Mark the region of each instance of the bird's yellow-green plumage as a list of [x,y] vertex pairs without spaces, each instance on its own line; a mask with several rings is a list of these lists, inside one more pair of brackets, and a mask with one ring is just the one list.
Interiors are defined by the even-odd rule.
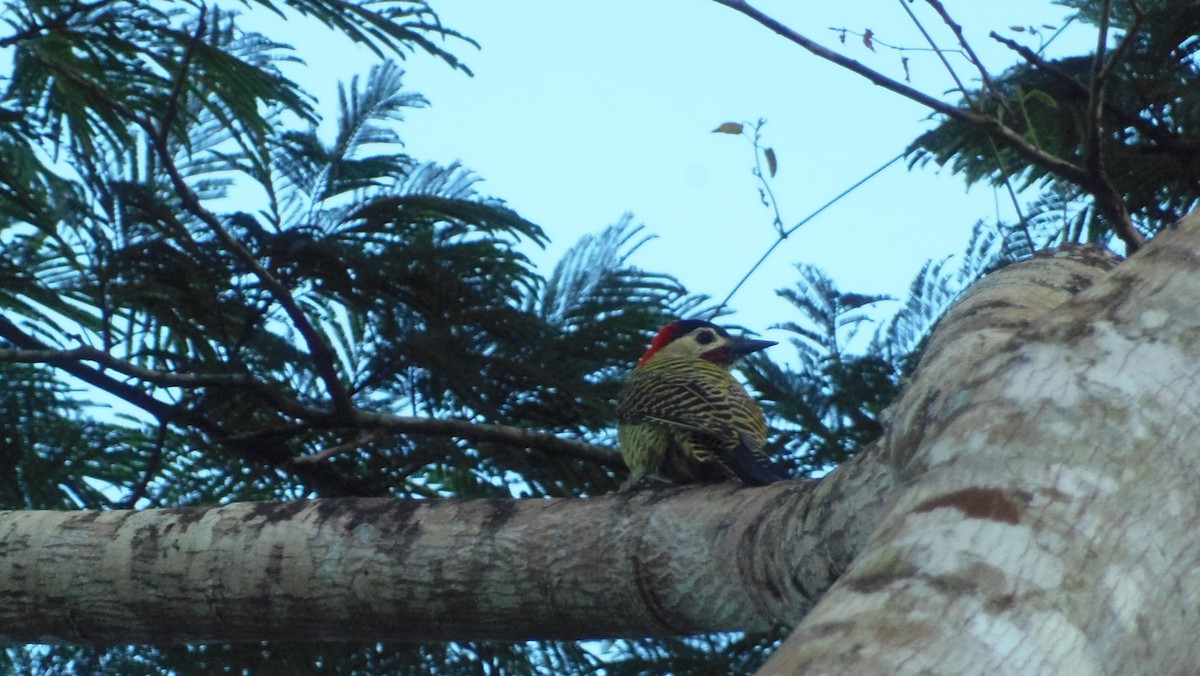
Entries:
[[672,323],[663,329],[623,387],[618,400],[618,436],[623,457],[631,472],[631,484],[646,475],[676,483],[699,483],[738,479],[756,486],[784,478],[762,451],[767,434],[763,412],[729,370],[738,357],[774,343],[733,339],[721,328],[696,319]]

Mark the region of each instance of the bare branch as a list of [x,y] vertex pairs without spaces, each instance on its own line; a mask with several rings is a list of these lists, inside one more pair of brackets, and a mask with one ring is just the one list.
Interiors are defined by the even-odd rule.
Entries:
[[931,50],[936,54],[948,73],[954,81],[956,86],[970,107],[975,108],[973,97],[945,55],[945,51],[937,44],[905,0],[897,0],[930,46]]
[[105,368],[156,386],[189,389],[205,387],[238,388],[251,389],[261,396],[281,412],[296,418],[308,418],[326,416],[326,412],[305,405],[284,395],[269,384],[244,373],[221,373],[169,372],[145,368],[122,360],[104,351],[88,346],[81,346],[67,350],[41,349],[0,349],[0,360],[31,363],[43,363],[58,366],[85,361],[95,362]]
[[[929,4],[954,34],[963,52],[971,63],[975,66],[986,89],[992,97],[1003,103],[1003,98],[995,86],[988,71],[963,34],[962,26],[952,19],[945,7],[939,0],[925,0]],[[901,0],[902,6],[912,14],[907,5]]]
[[165,141],[177,114],[180,100],[187,80],[187,76],[198,45],[202,39],[207,27],[206,14],[207,8],[202,6],[195,31],[184,52],[172,91],[168,99],[166,108],[159,122],[159,131],[156,137]]
[[[981,75],[987,92],[999,105],[1008,111],[1008,103],[994,85],[985,68],[963,35],[961,26],[952,20],[944,6],[937,0],[927,0],[943,20],[951,29],[969,60],[974,64]],[[1033,238],[1015,189],[994,137],[989,136],[988,140],[991,152],[1003,181],[1012,206],[1018,217],[1021,228],[1031,249],[1035,247]],[[936,43],[905,0],[899,0],[902,7],[936,53],[955,82],[964,99],[971,108],[984,112],[983,107],[977,107],[977,103],[969,90],[960,79],[941,49]],[[1041,147],[1034,138],[1034,147]]]
[[[1089,91],[1088,87],[1043,58],[1031,49],[993,31],[989,36],[994,40],[1014,51],[1030,64],[1055,78],[1059,82],[1071,88],[1080,95],[1086,95]],[[1169,147],[1174,137],[1167,131],[1140,116],[1120,108],[1106,100],[1102,102],[1105,111],[1113,115],[1124,125],[1135,128],[1140,133],[1164,147]],[[1193,148],[1188,152],[1194,152]]]
[[[55,365],[84,382],[110,393],[145,411],[161,421],[173,421],[184,412],[176,406],[158,399],[138,388],[120,381],[97,370],[83,365],[76,360],[67,360]],[[19,350],[50,355],[58,352],[22,330],[14,323],[0,315],[0,337],[17,346]],[[19,361],[45,361],[40,359]],[[11,349],[3,352],[13,352]]]
[[860,75],[875,84],[900,95],[946,116],[966,123],[996,138],[1033,164],[1085,188],[1091,185],[1090,176],[1082,167],[1046,152],[1025,140],[1020,134],[1005,125],[995,117],[983,115],[959,108],[886,76],[856,61],[831,50],[794,31],[742,0],[713,0],[718,3],[745,15],[815,55]]
[[441,436],[455,437],[466,441],[499,443],[520,448],[527,448],[584,461],[612,468],[623,468],[624,464],[617,452],[611,448],[563,438],[534,430],[503,425],[483,424],[462,420],[413,417],[369,412],[356,409],[347,413],[344,419],[359,427],[412,435]]
[[383,436],[379,430],[372,432],[355,439],[348,442],[324,449],[319,452],[310,455],[300,456],[293,458],[293,463],[311,463],[323,461],[332,457],[358,449],[380,440]]
[[[258,436],[285,437],[308,429],[360,428],[414,435],[453,437],[473,442],[493,442],[581,460],[616,469],[625,467],[619,455],[612,449],[529,429],[459,420],[412,417],[365,411],[352,407],[342,411],[332,411],[311,407],[283,395],[270,385],[248,374],[232,373],[174,373],[149,369],[129,363],[88,345],[64,351],[32,346],[24,349],[0,349],[0,361],[51,364],[82,378],[77,371],[81,361],[93,361],[106,368],[157,386],[185,388],[216,387],[249,389],[261,396],[279,412],[302,421],[301,425],[283,429],[259,430],[249,435],[220,436],[225,442],[245,446]],[[169,405],[156,399],[134,386],[109,378],[105,383],[96,385],[161,418],[156,412]],[[374,439],[368,438],[294,459],[298,463],[316,463]],[[0,335],[18,345],[16,340],[0,325]],[[147,408],[146,397],[157,403],[157,408]]]
[[1094,176],[1103,170],[1103,160],[1101,146],[1102,123],[1100,113],[1104,96],[1105,82],[1103,75],[1105,71],[1104,62],[1112,0],[1103,0],[1097,36],[1097,45],[1092,63],[1087,112],[1087,125],[1084,155],[1087,170]]
[[1145,16],[1144,10],[1136,0],[1131,0],[1130,5],[1133,12],[1133,21],[1127,29],[1122,39],[1105,64],[1100,74],[1102,81],[1107,82],[1113,70],[1124,58],[1136,40]]
[[1105,168],[1102,144],[1103,127],[1101,113],[1105,96],[1106,78],[1111,72],[1105,65],[1105,57],[1112,4],[1112,0],[1103,0],[1097,40],[1097,45],[1092,64],[1091,78],[1087,108],[1087,125],[1084,150],[1085,166],[1089,176],[1089,190],[1093,195],[1098,209],[1108,220],[1119,238],[1125,243],[1127,252],[1131,254],[1137,251],[1143,243],[1143,238],[1134,227],[1124,200],[1112,183]]
[[[182,404],[171,404],[158,399],[134,385],[116,379],[99,369],[86,366],[77,360],[66,360],[54,366],[86,383],[111,394],[146,412],[158,420],[160,424],[170,424],[182,427],[191,427],[216,443],[226,445],[248,458],[275,466],[282,466],[290,457],[284,447],[261,447],[250,449],[235,443],[222,425]],[[325,466],[292,467],[298,478],[333,495],[348,495],[361,493],[351,483]],[[0,337],[28,353],[38,352],[51,354],[60,353],[22,330],[0,314]]]

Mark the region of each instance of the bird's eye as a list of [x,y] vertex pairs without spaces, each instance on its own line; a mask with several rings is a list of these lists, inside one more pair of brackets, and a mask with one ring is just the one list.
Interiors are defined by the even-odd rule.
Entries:
[[696,340],[699,344],[704,345],[711,343],[715,340],[715,336],[713,332],[709,331],[700,331],[696,336]]

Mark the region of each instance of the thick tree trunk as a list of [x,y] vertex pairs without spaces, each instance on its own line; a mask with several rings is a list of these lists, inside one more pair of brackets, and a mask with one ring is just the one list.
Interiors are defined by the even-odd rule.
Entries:
[[[1193,214],[1085,291],[1021,331],[968,373],[959,387],[944,390],[916,379],[929,403],[918,416],[899,408],[890,451],[903,475],[891,508],[853,565],[766,664],[762,673],[951,674],[1188,674],[1200,672],[1199,614],[1200,592],[1200,459],[1196,442],[1200,407],[1200,218]],[[951,344],[927,360],[953,364],[967,344]]]

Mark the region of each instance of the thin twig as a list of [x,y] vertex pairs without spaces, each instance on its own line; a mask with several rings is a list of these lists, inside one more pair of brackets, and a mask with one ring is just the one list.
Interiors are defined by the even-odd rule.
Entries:
[[1125,34],[1104,65],[1100,75],[1102,81],[1107,82],[1111,76],[1113,69],[1118,66],[1135,42],[1145,17],[1144,11],[1136,0],[1131,0],[1130,5],[1133,12],[1133,20],[1126,30]]
[[[1062,84],[1069,87],[1081,96],[1086,96],[1089,91],[1088,87],[1043,58],[1039,54],[1009,38],[1004,37],[993,31],[989,37],[1017,53],[1031,65],[1046,73]],[[1135,128],[1146,137],[1151,138],[1162,147],[1168,147],[1172,137],[1170,133],[1146,119],[1118,107],[1105,99],[1103,103],[1105,112],[1114,115],[1121,124]]]
[[[900,4],[929,45],[932,51],[936,54],[955,83],[956,87],[964,97],[970,107],[975,108],[975,103],[969,91],[947,59],[943,50],[936,43],[905,0],[898,0]],[[945,21],[950,22],[948,17],[943,17]],[[961,41],[961,32],[958,33]],[[978,66],[981,70],[983,66]]]
[[[963,34],[962,26],[952,19],[942,3],[938,0],[925,0],[929,4],[954,34],[960,46],[970,62],[975,66],[986,89],[992,97],[1003,105],[1004,99],[992,80],[988,71]],[[916,17],[905,3],[905,8],[915,23]]]
[[293,458],[292,462],[302,464],[320,462],[332,457],[355,450],[368,445],[382,439],[384,435],[380,431],[376,430],[349,442],[330,447],[313,454],[300,456]]
[[1103,125],[1101,113],[1105,96],[1106,76],[1111,73],[1105,66],[1105,59],[1112,4],[1112,0],[1102,0],[1096,50],[1093,58],[1086,117],[1087,125],[1084,152],[1085,167],[1090,178],[1086,185],[1096,201],[1097,207],[1109,221],[1118,237],[1125,243],[1128,255],[1136,252],[1144,240],[1134,227],[1124,200],[1112,183],[1105,167],[1102,143]]
[[[927,0],[952,31],[972,62],[980,73],[984,83],[992,98],[1007,110],[1007,104],[999,91],[995,89],[986,69],[964,37],[961,26],[952,20],[944,6],[937,0]],[[1017,215],[1020,226],[1031,251],[1037,247],[1026,220],[1014,187],[1002,159],[994,137],[988,136],[989,146],[1013,207]],[[898,1],[938,56],[956,84],[964,99],[970,107],[984,113],[983,107],[977,103],[944,55],[942,50],[925,28],[905,0]]]
[[479,423],[463,420],[402,416],[356,410],[347,413],[342,420],[347,425],[409,435],[452,437],[472,442],[499,443],[519,448],[531,449],[584,461],[612,468],[625,467],[620,455],[612,448],[564,438],[555,435],[529,429],[510,426]]
[[732,298],[781,243],[790,235],[828,208],[835,204],[874,177],[904,157],[906,153],[902,152],[844,190],[840,193],[823,204],[780,235],[745,274],[712,313],[713,318],[726,307]]
[[160,422],[146,468],[141,479],[131,492],[128,497],[116,504],[117,509],[133,509],[138,501],[142,499],[149,485],[161,467],[163,452],[168,432],[168,425]]
[[[877,46],[892,50],[902,54],[911,52],[920,53],[930,52],[935,50],[931,48],[922,48],[893,44],[879,39],[878,36],[872,33],[865,33],[842,27],[830,27],[829,30],[839,34],[839,41],[845,45],[845,36],[850,35],[870,42],[869,48]],[[944,50],[948,53],[961,55],[964,59],[968,58],[966,54],[960,50]]]
[[205,13],[206,9],[202,6],[196,30],[189,41],[180,62],[179,70],[171,93],[168,99],[166,108],[159,122],[159,131],[156,137],[164,142],[177,115],[180,100],[187,80],[187,76],[197,48],[201,42],[206,31],[207,23]]

